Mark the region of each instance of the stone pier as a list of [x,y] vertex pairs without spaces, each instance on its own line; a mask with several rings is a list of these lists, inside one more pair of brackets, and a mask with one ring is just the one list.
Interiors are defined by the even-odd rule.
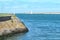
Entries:
[[28,32],[28,30],[24,24],[23,25],[22,21],[18,20],[20,19],[18,18],[14,15],[10,15],[8,16],[1,16],[0,19],[0,36],[5,35],[11,34],[14,33],[14,34],[17,33],[21,33]]

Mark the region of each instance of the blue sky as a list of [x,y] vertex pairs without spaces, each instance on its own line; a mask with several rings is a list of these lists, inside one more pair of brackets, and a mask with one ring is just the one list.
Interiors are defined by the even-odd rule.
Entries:
[[60,0],[0,0],[0,12],[4,12],[7,13],[5,12],[15,13],[28,12],[32,10],[32,12],[60,12]]

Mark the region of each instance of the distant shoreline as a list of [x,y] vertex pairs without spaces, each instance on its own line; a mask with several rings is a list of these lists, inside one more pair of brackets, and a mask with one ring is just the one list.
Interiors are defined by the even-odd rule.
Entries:
[[[32,12],[33,15],[34,14],[60,14],[60,12]],[[25,12],[27,13],[15,13],[18,14],[31,14],[31,13]]]
[[[27,12],[19,12],[21,13],[17,12],[19,13],[2,13],[3,14],[60,14],[60,12],[31,12],[33,13]],[[0,13],[0,14],[1,14],[1,13]]]

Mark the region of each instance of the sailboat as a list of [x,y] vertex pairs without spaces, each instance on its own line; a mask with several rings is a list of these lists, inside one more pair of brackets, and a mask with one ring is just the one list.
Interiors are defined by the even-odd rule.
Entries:
[[32,10],[31,13],[32,15]]

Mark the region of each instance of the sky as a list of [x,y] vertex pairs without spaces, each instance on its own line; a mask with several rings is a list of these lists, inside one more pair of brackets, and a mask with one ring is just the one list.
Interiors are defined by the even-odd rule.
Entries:
[[0,0],[0,13],[18,13],[31,12],[29,11],[36,12],[60,12],[60,0]]

